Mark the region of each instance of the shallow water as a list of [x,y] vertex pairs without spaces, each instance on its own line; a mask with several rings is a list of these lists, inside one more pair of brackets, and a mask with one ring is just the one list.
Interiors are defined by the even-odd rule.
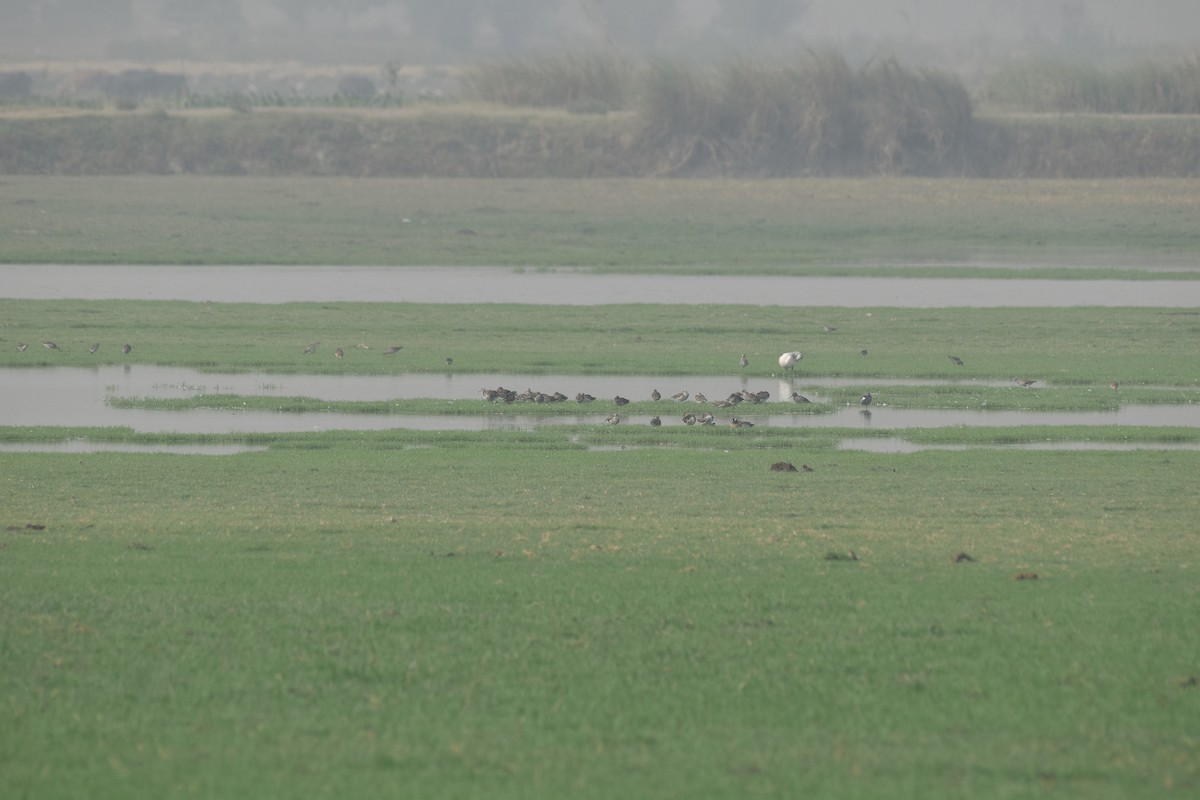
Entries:
[[[434,374],[379,376],[212,374],[179,367],[128,365],[85,368],[0,368],[0,424],[8,426],[126,427],[145,433],[225,433],[403,429],[432,430],[530,430],[542,425],[603,424],[606,416],[617,410],[611,399],[616,393],[633,400],[647,400],[655,387],[666,396],[682,390],[703,392],[712,401],[744,388],[769,391],[774,399],[790,394],[793,383],[747,377],[681,376],[664,379],[647,376],[450,375]],[[709,410],[722,425],[735,415],[769,427],[923,428],[953,426],[1086,425],[1140,425],[1200,427],[1200,405],[1127,405],[1112,411],[1007,411],[895,409],[879,403],[868,411],[856,405],[821,414],[771,414],[759,405],[719,410],[710,405],[663,400],[658,414],[667,426],[681,425],[684,413]],[[277,396],[303,396],[329,400],[382,400],[411,398],[480,399],[479,388],[500,386],[568,394],[587,392],[600,398],[589,404],[567,403],[575,413],[551,416],[522,413],[522,404],[492,406],[493,413],[474,415],[405,415],[316,412],[295,413],[199,409],[176,411],[114,408],[106,403],[108,396],[170,398],[216,393]],[[820,388],[863,382],[859,379],[801,380],[796,384],[803,394],[818,402],[828,400]],[[649,425],[650,414],[623,416],[623,425]],[[908,384],[945,385],[951,381],[902,381]],[[1007,381],[962,382],[971,385],[1008,385]]]
[[87,439],[73,439],[60,442],[26,443],[0,443],[0,452],[92,453],[114,452],[123,453],[142,453],[192,455],[231,455],[240,453],[264,451],[269,448],[231,444],[141,444],[91,441]]
[[567,269],[525,272],[508,268],[465,268],[246,266],[6,265],[0,265],[0,282],[5,297],[20,299],[121,299],[267,303],[347,301],[445,303],[515,303],[569,305],[631,304],[695,304],[930,308],[943,307],[1058,307],[1085,306],[1200,307],[1200,281],[1154,281],[878,278],[750,276],[610,275]]
[[883,453],[906,454],[932,450],[947,450],[960,451],[974,449],[990,449],[1044,451],[1112,451],[1117,452],[1141,450],[1200,450],[1200,443],[1195,442],[1175,443],[1153,443],[1066,441],[1036,442],[1009,444],[982,444],[978,445],[956,444],[917,444],[898,438],[853,438],[841,440],[838,444],[839,449]]

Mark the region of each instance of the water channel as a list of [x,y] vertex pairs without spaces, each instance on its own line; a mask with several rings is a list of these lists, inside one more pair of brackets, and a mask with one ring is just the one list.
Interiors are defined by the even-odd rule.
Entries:
[[[747,408],[717,414],[719,425],[735,414],[772,427],[837,427],[895,429],[951,426],[1140,425],[1200,427],[1200,405],[1128,405],[1105,412],[1052,412],[896,409],[886,403],[886,385],[950,383],[893,379],[801,379],[799,385],[765,378],[694,376],[690,377],[409,374],[386,376],[215,374],[182,368],[136,365],[88,368],[0,368],[0,425],[126,427],[138,432],[195,434],[408,428],[424,430],[528,430],[546,424],[603,424],[616,394],[642,401],[656,388],[668,396],[684,389],[716,399],[737,390],[769,391],[776,400],[797,388],[817,403],[827,399],[821,389],[869,383],[883,388],[870,412],[852,405],[827,414],[772,414]],[[120,299],[271,303],[335,301],[376,301],[438,303],[517,303],[583,305],[622,303],[727,304],[862,307],[996,307],[1143,306],[1200,308],[1200,281],[1132,281],[991,279],[829,278],[754,276],[599,275],[577,270],[522,271],[509,268],[410,268],[223,266],[216,267],[93,265],[0,265],[0,282],[5,297],[21,299]],[[517,404],[489,414],[444,416],[211,410],[168,411],[113,408],[108,397],[180,397],[215,393],[364,401],[413,398],[480,399],[480,388],[501,386],[568,394],[587,392],[600,399],[567,415],[522,414]],[[663,424],[682,425],[682,414],[705,406],[663,401]],[[649,424],[649,414],[624,418],[625,424]],[[981,380],[977,386],[1007,385]]]
[[757,276],[611,275],[568,269],[526,271],[509,268],[310,267],[302,266],[181,266],[49,265],[0,265],[0,281],[4,297],[19,299],[123,299],[261,303],[322,302],[507,303],[569,305],[633,304],[695,304],[928,308],[951,307],[1048,307],[1103,306],[1200,308],[1200,280],[1071,280],[886,278]]

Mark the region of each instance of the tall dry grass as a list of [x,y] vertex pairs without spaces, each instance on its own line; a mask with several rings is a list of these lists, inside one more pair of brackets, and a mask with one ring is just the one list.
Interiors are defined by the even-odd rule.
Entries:
[[712,69],[693,68],[670,62],[652,63],[643,82],[639,111],[643,144],[662,150],[661,171],[667,174],[729,172],[781,175],[856,173],[933,174],[961,165],[961,152],[970,133],[972,106],[967,90],[956,77],[932,70],[913,70],[891,60],[855,68],[836,53],[811,53],[793,63],[769,63],[735,60]]
[[467,99],[513,106],[540,107],[561,107],[584,112],[600,112],[625,109],[630,100],[633,83],[633,70],[610,54],[565,54],[509,59],[469,67],[461,77],[462,92]]
[[1093,64],[1038,59],[1015,63],[997,72],[989,81],[982,95],[984,101],[995,106],[1026,111],[1149,114],[1200,114],[1200,53],[1167,61],[1144,61],[1118,68],[1107,68]]

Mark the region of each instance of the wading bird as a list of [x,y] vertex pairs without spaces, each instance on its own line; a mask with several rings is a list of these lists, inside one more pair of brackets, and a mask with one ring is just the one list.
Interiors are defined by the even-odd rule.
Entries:
[[45,340],[40,343],[47,349],[54,350],[58,350],[59,346],[54,342],[49,340]]
[[662,422],[659,416],[654,416],[650,421],[649,425],[656,427],[661,426]]
[[661,393],[657,389],[653,389],[650,395],[650,399],[653,401],[659,401],[661,398]]
[[954,355],[949,355],[949,359],[956,365],[963,366],[963,363],[962,359]]
[[122,347],[122,353],[126,355],[130,353],[132,348],[129,343],[125,343]]
[[618,414],[615,413],[605,418],[606,423],[612,425],[616,425],[620,423],[621,419]]
[[697,419],[695,415],[691,413],[683,415],[682,420],[685,424],[690,426],[695,425]]
[[736,429],[753,427],[754,423],[747,420],[741,420],[735,417],[731,419],[730,427]]
[[337,359],[342,359],[344,356],[344,352],[342,348],[339,347],[335,349],[334,354]]
[[705,395],[701,392],[697,392],[693,398],[694,402],[699,403],[707,403],[708,401]]
[[1113,381],[1109,384],[1111,389],[1115,391],[1119,390],[1119,384],[1117,381]]
[[688,391],[682,391],[672,395],[671,399],[677,401],[682,402],[688,400],[689,396],[690,396]]
[[390,346],[384,351],[383,355],[390,355],[395,353],[402,349],[402,346]]
[[868,392],[861,397],[859,401],[861,405],[865,407],[869,406],[872,402],[873,398],[872,393]]
[[24,352],[28,347],[27,343],[21,342],[16,345],[17,352]]
[[622,406],[627,404],[631,401],[619,395],[614,397],[614,401],[618,406]]
[[97,342],[93,346],[89,348],[89,353],[94,354],[98,351],[101,343]]
[[595,397],[589,394],[585,393],[579,393],[575,396],[575,400],[579,403],[591,402],[595,400]]
[[795,392],[793,392],[789,398],[792,402],[797,403],[810,403],[811,401],[806,397]]
[[1035,379],[1024,379],[1014,378],[1013,381],[1024,388],[1028,388],[1038,381]]
[[303,352],[306,354],[310,354],[316,351],[320,343],[319,341],[315,341],[310,343],[304,348]]
[[740,355],[739,363],[741,368],[745,369],[749,364],[747,357],[744,353]]
[[794,370],[795,365],[803,358],[803,353],[795,351],[784,353],[780,356],[778,362],[781,368],[788,370]]

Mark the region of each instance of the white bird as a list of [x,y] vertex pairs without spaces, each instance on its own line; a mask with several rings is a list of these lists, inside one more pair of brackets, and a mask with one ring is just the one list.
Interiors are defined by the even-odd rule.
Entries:
[[781,368],[788,370],[794,370],[795,365],[803,358],[803,353],[794,351],[784,353],[780,356],[778,362]]

